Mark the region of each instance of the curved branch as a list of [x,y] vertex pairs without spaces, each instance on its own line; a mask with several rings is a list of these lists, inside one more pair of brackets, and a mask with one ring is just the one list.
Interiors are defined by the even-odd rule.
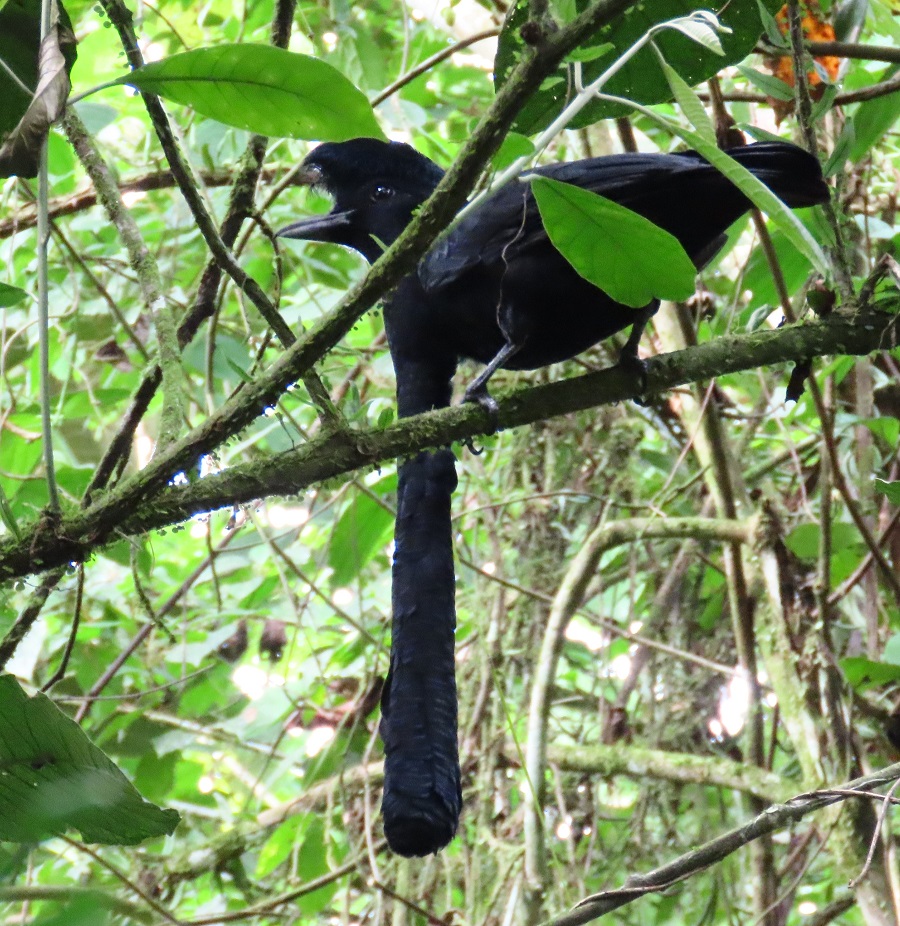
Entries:
[[565,574],[551,606],[534,675],[528,712],[528,726],[525,753],[526,775],[532,792],[524,807],[525,875],[528,891],[538,896],[544,892],[548,878],[543,825],[547,744],[547,728],[550,705],[550,694],[567,627],[583,601],[589,584],[596,574],[602,555],[613,547],[648,537],[710,538],[729,543],[748,543],[753,533],[751,525],[736,520],[692,518],[670,519],[634,519],[600,525],[587,537]]

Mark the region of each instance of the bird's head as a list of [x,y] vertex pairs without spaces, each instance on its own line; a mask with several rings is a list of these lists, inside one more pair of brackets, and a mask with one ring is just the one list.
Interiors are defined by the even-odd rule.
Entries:
[[306,218],[281,229],[277,234],[281,237],[336,243],[355,249],[371,263],[396,239],[410,221],[414,210],[426,200],[442,178],[443,172],[437,165],[408,145],[369,138],[359,138],[348,141],[323,143],[313,150],[303,162],[300,175],[301,182],[324,189],[333,199],[334,205],[329,214]]

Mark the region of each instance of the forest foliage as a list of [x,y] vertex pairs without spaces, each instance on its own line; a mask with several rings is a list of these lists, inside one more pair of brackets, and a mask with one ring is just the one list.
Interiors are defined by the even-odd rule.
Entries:
[[[886,787],[900,779],[900,360],[897,344],[900,10],[892,0],[777,2],[462,0],[348,3],[343,0],[154,0],[129,9],[122,0],[0,3],[0,328],[0,702],[0,892],[8,923],[492,923],[583,922],[602,914],[615,923],[889,926],[900,921],[900,832]],[[620,249],[629,284],[669,297],[641,346],[649,364],[645,394],[614,369],[617,344],[602,344],[566,365],[496,377],[500,432],[472,405],[396,422],[392,371],[377,303],[469,196],[514,165],[562,161],[626,150],[666,151],[739,142],[739,136],[814,145],[834,193],[831,207],[742,218],[695,285],[646,237]],[[456,450],[457,666],[465,811],[458,837],[437,857],[405,862],[386,851],[378,817],[382,770],[377,707],[390,647],[390,573],[398,456],[448,443]],[[451,172],[448,188],[370,274],[359,256],[334,246],[279,242],[273,230],[330,206],[322,193],[297,186],[296,170],[313,143],[361,135],[405,140]],[[573,230],[564,195],[547,181],[538,194],[548,227]],[[868,798],[816,793],[869,775]],[[647,890],[587,899],[662,868]],[[578,94],[622,59],[600,98]],[[596,214],[596,242],[619,219]],[[461,366],[457,395],[476,370]]]

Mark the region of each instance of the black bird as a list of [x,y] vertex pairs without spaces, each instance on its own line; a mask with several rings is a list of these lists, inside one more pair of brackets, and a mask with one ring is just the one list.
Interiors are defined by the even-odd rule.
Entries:
[[[635,359],[641,331],[659,305],[655,301],[637,310],[619,304],[579,276],[548,240],[528,184],[514,182],[483,200],[425,255],[416,272],[405,277],[385,301],[384,317],[397,382],[398,414],[408,416],[450,404],[451,380],[460,358],[472,358],[487,365],[465,395],[491,407],[486,385],[496,368],[531,369],[568,359],[626,327],[633,326],[622,356]],[[454,836],[461,808],[460,772],[456,745],[457,705],[454,665],[455,604],[450,501],[456,482],[453,453],[446,449],[421,453],[400,465],[393,574],[393,619],[391,665],[382,700],[381,730],[386,754],[383,813],[388,843],[401,855],[426,855],[443,847]],[[406,144],[366,139],[319,145],[304,161],[304,179],[331,194],[335,207],[325,216],[304,219],[279,231],[280,236],[341,244],[357,250],[371,263],[395,240],[444,175],[442,169]],[[727,227],[752,206],[744,195],[695,151],[676,154],[624,154],[544,167],[532,171],[597,192],[641,214],[677,237],[699,270],[722,245]],[[728,152],[793,208],[827,201],[828,193],[816,158],[788,143],[762,143]]]
[[[640,310],[621,305],[582,278],[549,242],[528,183],[513,182],[485,199],[427,253],[416,272],[405,278],[385,304],[386,328],[395,365],[428,368],[422,383],[416,375],[398,397],[401,416],[445,405],[443,385],[434,376],[453,373],[460,358],[476,359],[487,367],[467,389],[466,399],[485,400],[487,382],[496,368],[533,369],[571,358],[630,325],[633,331],[624,349],[625,358],[635,357],[643,326],[659,305],[655,300]],[[335,200],[329,215],[297,222],[278,232],[282,236],[342,244],[357,250],[371,263],[393,242],[443,176],[441,168],[406,144],[365,138],[319,145],[303,162],[307,182],[323,187]],[[725,230],[752,205],[742,192],[694,151],[674,154],[619,154],[538,168],[529,173],[550,177],[600,194],[630,208],[674,235],[700,270],[723,245]],[[788,142],[750,144],[727,152],[791,207],[811,206],[829,199],[817,159]]]

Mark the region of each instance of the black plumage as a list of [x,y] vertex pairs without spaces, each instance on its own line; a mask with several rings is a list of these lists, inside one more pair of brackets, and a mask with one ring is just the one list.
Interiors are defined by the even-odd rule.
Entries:
[[[467,397],[491,405],[485,386],[496,368],[533,369],[573,357],[598,342],[632,325],[624,356],[635,358],[641,330],[658,305],[655,301],[638,310],[621,305],[579,276],[549,241],[528,184],[514,181],[478,204],[424,256],[416,272],[405,277],[385,301],[384,318],[397,381],[398,413],[404,417],[450,404],[452,378],[461,357],[487,365],[467,391]],[[381,729],[386,756],[383,810],[387,839],[394,850],[407,856],[436,852],[454,836],[461,807],[460,776],[456,738],[457,703],[454,670],[455,607],[450,501],[456,482],[453,454],[448,450],[421,453],[400,465],[393,579],[393,622],[391,668],[383,696]],[[331,242],[354,248],[371,262],[395,240],[444,175],[440,168],[409,146],[366,139],[319,145],[303,163],[307,182],[325,187],[335,204],[327,216],[303,219],[278,233],[285,237]],[[752,205],[735,186],[694,151],[675,154],[625,154],[539,168],[533,172],[592,190],[641,214],[677,237],[699,270],[723,244],[726,229]],[[816,158],[788,143],[763,143],[728,152],[793,208],[824,202],[829,195]]]
[[[488,366],[469,388],[467,398],[484,398],[487,381],[495,368],[532,369],[568,359],[629,326],[635,327],[626,349],[634,356],[643,325],[658,307],[655,301],[638,310],[619,304],[581,277],[554,247],[544,230],[528,183],[514,181],[483,200],[425,255],[416,273],[403,279],[385,305],[385,321],[394,362],[410,366],[412,395],[404,387],[398,397],[402,416],[442,405],[443,388],[432,378],[452,374],[460,358],[471,358]],[[336,200],[330,215],[295,223],[280,232],[283,236],[333,242],[352,247],[372,262],[399,234],[444,174],[435,164],[406,144],[368,139],[319,145],[304,162],[309,181],[322,185]],[[672,154],[622,154],[536,168],[532,173],[577,185],[627,206],[676,236],[699,270],[723,244],[725,230],[752,205],[741,191],[694,151]],[[728,152],[793,208],[824,202],[829,196],[816,158],[792,144],[778,142],[748,145]]]

